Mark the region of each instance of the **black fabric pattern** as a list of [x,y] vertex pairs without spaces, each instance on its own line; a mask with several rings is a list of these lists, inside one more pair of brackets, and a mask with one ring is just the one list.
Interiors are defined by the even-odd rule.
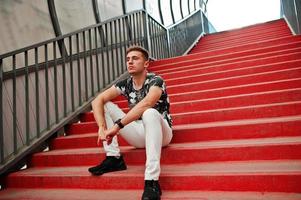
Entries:
[[130,108],[132,108],[137,104],[148,94],[149,90],[152,86],[156,86],[160,88],[162,90],[162,94],[160,98],[153,108],[163,115],[163,116],[167,121],[169,124],[171,128],[172,124],[172,120],[169,109],[170,108],[170,104],[168,95],[166,91],[166,86],[164,80],[159,76],[153,73],[147,73],[147,76],[144,83],[143,87],[139,90],[135,90],[133,86],[132,76],[125,79],[117,81],[115,84],[115,86],[128,101],[128,104]]

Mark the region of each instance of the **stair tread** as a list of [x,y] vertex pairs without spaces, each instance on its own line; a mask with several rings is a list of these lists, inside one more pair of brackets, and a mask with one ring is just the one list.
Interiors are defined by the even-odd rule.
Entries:
[[[197,129],[207,128],[214,127],[236,126],[247,125],[266,124],[271,123],[288,122],[297,121],[301,121],[301,115],[296,115],[294,116],[288,116],[278,117],[264,118],[248,119],[234,120],[222,121],[214,122],[200,123],[190,124],[174,125],[173,128],[174,131],[186,130]],[[96,137],[97,137],[96,132],[90,132],[92,133],[80,134],[68,135],[64,137],[59,137],[55,139],[59,140],[67,140],[75,138]],[[94,122],[81,122],[84,123],[96,123]],[[89,112],[85,114],[93,114]]]
[[[189,124],[178,124],[173,126],[173,129],[186,129],[205,128],[211,127],[230,126],[236,125],[255,124],[270,123],[282,121],[297,121],[301,120],[301,115],[293,115],[289,116],[269,117],[258,118],[254,119],[248,119],[230,120],[218,121]],[[82,124],[96,124],[96,122],[94,121],[89,121],[87,122],[76,123],[72,125],[76,125],[79,126]]]
[[[299,88],[299,81],[301,81],[301,78],[296,78],[294,79],[287,79],[275,81],[265,82],[256,83],[252,84],[241,85],[235,86],[225,87],[210,89],[206,89],[198,91],[182,92],[175,93],[173,94],[169,94],[169,98],[172,99],[175,97],[182,96],[189,96],[190,98],[197,94],[202,94],[210,92],[215,92],[219,94],[211,98],[225,98],[229,96],[242,95],[251,95],[257,93],[272,93],[281,90],[285,91],[294,90],[298,88]],[[127,104],[127,100],[125,99],[120,99],[112,101],[117,104],[123,103]],[[226,91],[234,91],[232,90],[237,89],[236,93],[239,91],[238,95],[234,93],[231,95],[227,95]],[[295,86],[287,85],[283,85],[287,83],[293,83],[291,82],[295,82],[298,83],[293,85]],[[176,100],[172,101],[171,99],[171,104],[173,103],[180,102]],[[245,88],[249,88],[252,87],[251,91],[243,89]],[[278,86],[282,83],[284,88]],[[204,98],[198,97],[198,101],[199,100]],[[264,90],[262,86],[270,86],[264,88]],[[204,97],[208,97],[206,96],[204,95]]]
[[[118,190],[118,193],[116,190],[86,189],[50,189],[8,189],[5,191],[0,191],[0,200],[15,200],[19,199],[36,200],[64,200],[68,199],[77,200],[119,200],[124,199],[131,200],[140,199],[142,194],[143,190]],[[181,191],[174,191],[164,190],[161,199],[164,200],[229,200],[282,200],[286,199],[293,200],[301,200],[301,193],[294,193],[258,192],[236,192],[214,191],[201,191],[195,190],[191,191],[187,190]]]
[[[291,136],[289,137],[283,137],[261,138],[250,139],[228,140],[223,140],[207,141],[184,143],[170,144],[162,151],[171,151],[177,149],[192,149],[196,150],[216,148],[225,148],[248,147],[270,146],[281,145],[301,145],[301,137],[295,136]],[[104,153],[103,149],[99,147],[90,148],[62,149],[48,151],[44,152],[36,153],[35,156],[55,155],[59,155],[64,156],[62,155],[91,154],[95,154]],[[146,151],[143,149],[137,149],[131,146],[120,146],[121,152],[125,153],[131,151]]]
[[[192,54],[188,54],[186,55],[169,58],[162,59],[155,62],[151,62],[150,65],[150,69],[154,68],[161,65],[167,65],[170,63],[177,62],[181,62],[186,59],[199,57],[214,56],[221,54],[220,52],[225,51],[226,54],[231,54],[238,51],[250,51],[250,49],[259,49],[264,48],[267,46],[272,46],[270,47],[276,46],[280,46],[284,45],[288,43],[287,40],[289,39],[293,41],[288,42],[293,43],[301,41],[301,36],[295,35],[297,36],[286,36],[279,38],[275,39],[271,39],[264,41],[255,42],[250,44],[243,44],[239,46],[224,48],[216,50],[209,50],[201,52],[196,52]],[[272,44],[267,45],[265,44],[275,42],[275,44],[271,45]],[[163,64],[161,63],[166,63],[167,61],[167,64]]]
[[[280,160],[264,161],[258,160],[256,161],[228,161],[207,163],[185,164],[171,164],[167,165],[165,164],[161,165],[161,177],[188,176],[214,176],[223,175],[221,176],[230,175],[277,175],[286,174],[297,175],[301,175],[301,160]],[[37,167],[31,168],[14,173],[10,173],[9,177],[75,177],[82,176],[94,178],[98,178],[91,175],[88,171],[88,166],[81,166],[71,167]],[[139,177],[143,178],[145,166],[139,165],[128,165],[128,169],[124,171],[120,171],[109,173],[102,175],[102,177]]]
[[[157,66],[150,67],[150,70],[158,72],[163,72],[168,70],[170,68],[163,70],[165,69],[162,67],[178,65],[180,64],[185,65],[185,66],[191,62],[197,62],[203,64],[208,64],[220,62],[231,61],[235,61],[244,59],[251,59],[255,57],[256,55],[265,56],[267,57],[274,54],[283,52],[283,53],[295,51],[298,52],[300,49],[300,47],[293,47],[295,48],[284,49],[269,51],[263,51],[266,50],[261,48],[255,49],[257,48],[244,51],[239,51],[227,53],[220,55],[219,54],[202,57],[201,56],[197,58],[191,59],[175,62],[170,62],[166,64],[162,64]],[[301,40],[297,42],[293,42],[292,44],[300,44]],[[260,53],[256,53],[254,54],[255,51],[260,51]],[[211,60],[209,59],[214,59],[214,61],[209,61]],[[248,53],[250,54],[246,55],[244,55]],[[266,48],[269,49],[271,48]]]

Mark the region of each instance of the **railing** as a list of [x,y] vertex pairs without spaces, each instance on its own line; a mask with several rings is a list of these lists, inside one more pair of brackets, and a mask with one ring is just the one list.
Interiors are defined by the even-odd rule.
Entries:
[[[169,27],[168,26],[169,31],[170,57],[182,55],[194,44],[203,33],[209,33],[208,22],[208,21],[204,13],[199,10],[198,10],[194,12],[187,18],[185,18],[179,22]],[[208,23],[203,23],[206,22]]]
[[[170,56],[181,55],[181,51],[176,48],[176,40],[188,40],[182,48],[188,47],[193,40],[205,30],[201,28],[200,10],[192,15],[192,21],[189,17],[181,23],[169,30],[149,16],[143,9],[96,25],[37,44],[8,53],[0,56],[0,175],[18,163],[26,156],[58,132],[64,132],[64,127],[78,116],[82,112],[88,108],[94,96],[105,88],[126,71],[125,58],[126,48],[134,44],[143,46],[149,50],[153,59],[166,58]],[[188,33],[184,38],[182,34],[184,27],[193,32],[194,39],[189,40]],[[172,39],[167,36],[172,34]],[[171,44],[167,42],[172,40]]]
[[298,0],[281,0],[281,10],[282,14],[288,23],[295,35],[296,34],[301,34],[301,2]]

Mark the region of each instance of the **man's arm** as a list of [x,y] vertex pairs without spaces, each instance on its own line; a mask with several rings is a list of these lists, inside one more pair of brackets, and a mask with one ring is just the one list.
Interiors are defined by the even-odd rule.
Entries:
[[[138,119],[139,119],[146,109],[151,108],[155,105],[160,98],[162,93],[162,89],[157,86],[152,86],[149,91],[149,92],[143,100],[142,100],[127,113],[124,118],[122,118],[121,122],[124,126]],[[106,131],[105,133],[107,142],[109,145],[111,142],[113,137],[117,134],[120,129],[118,125],[115,124],[111,129]]]
[[119,92],[116,88],[117,87],[113,86],[111,87],[100,94],[92,101],[92,108],[94,116],[95,119],[99,127],[98,135],[99,133],[98,143],[105,138],[104,130],[106,129],[106,124],[104,114],[104,104],[109,101],[113,99],[118,96],[119,96],[120,93]]

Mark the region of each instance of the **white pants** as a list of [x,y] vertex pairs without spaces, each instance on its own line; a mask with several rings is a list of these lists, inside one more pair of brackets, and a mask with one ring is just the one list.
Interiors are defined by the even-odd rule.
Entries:
[[[168,123],[163,117],[156,109],[150,108],[145,111],[142,116],[142,120],[133,121],[127,125],[119,131],[120,135],[131,145],[137,148],[146,148],[146,159],[145,180],[158,180],[160,173],[160,167],[161,147],[169,144],[172,138],[172,130],[168,124]],[[107,102],[104,107],[105,113],[105,118],[108,129],[113,126],[115,121],[125,116],[125,114],[118,106],[111,102]],[[103,147],[106,152],[107,156],[120,156],[120,151],[116,135],[113,139],[111,144],[109,146],[105,140],[103,143]]]

